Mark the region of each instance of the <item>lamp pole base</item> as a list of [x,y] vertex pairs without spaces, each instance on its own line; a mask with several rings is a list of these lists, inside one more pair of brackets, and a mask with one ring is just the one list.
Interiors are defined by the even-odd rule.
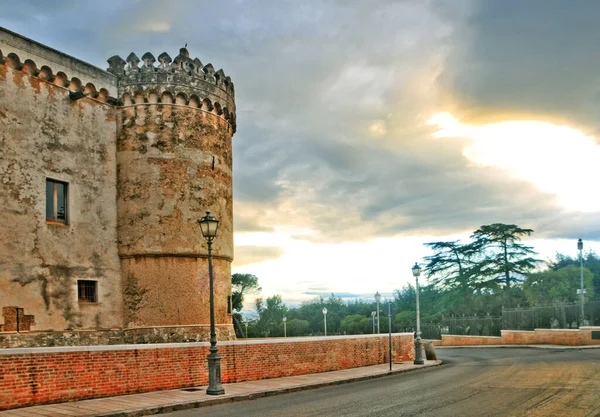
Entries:
[[415,355],[414,364],[417,365],[421,365],[425,364],[423,347],[422,342],[420,336],[417,336],[417,337],[414,342],[415,350]]
[[225,394],[224,388],[221,383],[221,373],[220,364],[221,356],[215,352],[211,352],[207,357],[208,362],[209,380],[209,385],[206,391],[206,394],[211,395],[221,395]]

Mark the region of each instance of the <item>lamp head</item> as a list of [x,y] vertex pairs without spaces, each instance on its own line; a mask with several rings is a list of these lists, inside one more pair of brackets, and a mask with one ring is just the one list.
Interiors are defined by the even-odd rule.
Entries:
[[211,241],[216,237],[217,233],[218,225],[219,221],[212,215],[211,215],[210,211],[206,211],[206,215],[199,220],[201,231],[203,236],[206,240]]
[[325,316],[327,313],[327,308],[325,307],[323,307],[322,311]]
[[583,250],[583,243],[581,238],[580,237],[577,243],[577,247],[579,251]]
[[416,261],[415,264],[412,268],[412,272],[414,277],[419,277],[421,273],[421,269]]
[[374,296],[376,302],[379,303],[381,300],[381,294],[378,292],[376,292]]

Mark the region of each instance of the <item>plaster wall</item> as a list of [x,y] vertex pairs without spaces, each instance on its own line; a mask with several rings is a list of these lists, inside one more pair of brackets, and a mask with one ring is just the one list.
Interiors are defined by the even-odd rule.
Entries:
[[[17,306],[24,309],[25,314],[34,316],[34,329],[49,329],[110,327],[120,325],[122,316],[120,270],[116,241],[116,168],[115,147],[116,115],[112,106],[90,98],[71,101],[68,89],[9,66],[7,59],[0,67],[0,204],[2,208],[0,227],[0,307]],[[68,225],[50,224],[45,219],[46,202],[45,183],[47,178],[68,182]],[[76,283],[78,279],[98,281],[98,303],[78,303]],[[6,43],[0,43],[1,55],[7,57]],[[0,40],[5,40],[6,34],[0,30]],[[56,56],[54,62],[65,60],[63,56]],[[63,69],[55,66],[54,73]]]

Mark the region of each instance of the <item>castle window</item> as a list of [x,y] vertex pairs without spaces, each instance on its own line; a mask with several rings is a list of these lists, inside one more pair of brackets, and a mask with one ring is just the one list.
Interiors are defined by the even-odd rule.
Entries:
[[97,281],[81,280],[77,280],[78,294],[78,302],[86,302],[97,303]]
[[227,297],[227,312],[228,314],[232,314],[232,297],[233,296],[229,295]]
[[68,184],[66,183],[50,179],[46,179],[46,222],[67,224],[68,190]]

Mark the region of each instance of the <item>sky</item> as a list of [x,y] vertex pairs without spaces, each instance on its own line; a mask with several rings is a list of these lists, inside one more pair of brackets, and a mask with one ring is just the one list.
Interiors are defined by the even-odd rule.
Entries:
[[214,1],[192,0],[0,0],[0,26],[106,69],[108,56],[168,52],[173,57],[186,42],[191,55],[224,70],[235,82],[238,130],[233,139],[235,258],[232,271],[257,274],[264,298],[279,293],[290,306],[331,292],[341,297],[370,299],[377,290],[386,297],[413,280],[410,267],[430,253],[424,242],[461,239],[465,242],[480,225],[495,223],[515,224],[536,231],[528,241],[545,260],[559,252],[576,257],[576,238],[584,239],[584,247],[600,253],[600,145],[600,47],[600,2],[551,0],[228,0]]

